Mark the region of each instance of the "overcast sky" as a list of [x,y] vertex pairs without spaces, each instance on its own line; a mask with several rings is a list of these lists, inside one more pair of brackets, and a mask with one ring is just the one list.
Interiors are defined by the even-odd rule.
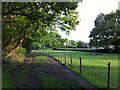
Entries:
[[61,32],[60,33],[63,37],[64,38],[68,38],[70,40],[76,40],[74,41],[80,40],[85,42],[89,42],[89,36],[90,32],[92,29],[93,27],[94,29],[94,22],[98,14],[102,13],[107,14],[111,12],[112,11],[116,11],[117,8],[118,10],[118,3],[120,0],[83,0],[83,2],[81,3],[79,3],[79,8],[78,6],[77,10],[79,13],[79,17],[81,20],[79,24],[76,28],[76,31],[72,31],[70,35],[68,37],[65,33]]

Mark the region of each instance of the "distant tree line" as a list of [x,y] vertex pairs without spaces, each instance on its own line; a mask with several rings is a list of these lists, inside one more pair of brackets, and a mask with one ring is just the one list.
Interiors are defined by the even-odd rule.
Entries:
[[62,36],[56,33],[55,35],[54,33],[55,37],[53,38],[56,38],[55,41],[51,42],[49,42],[49,40],[44,43],[40,43],[39,41],[35,42],[32,42],[31,39],[26,38],[23,42],[22,46],[25,48],[26,48],[27,52],[30,53],[32,49],[33,50],[38,50],[48,48],[88,48],[89,46],[89,44],[82,41],[80,41],[68,40],[67,38],[63,39]]
[[70,48],[88,48],[89,47],[88,43],[86,43],[82,41],[78,40],[80,41],[69,40],[65,43],[65,47]]

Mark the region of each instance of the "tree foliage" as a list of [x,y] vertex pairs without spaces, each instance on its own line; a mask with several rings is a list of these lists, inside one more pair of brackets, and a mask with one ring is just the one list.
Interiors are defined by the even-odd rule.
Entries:
[[93,46],[108,48],[110,45],[114,45],[116,51],[117,51],[119,46],[120,46],[120,10],[116,10],[115,14],[114,12],[113,12],[109,14],[99,14],[96,19],[95,22],[95,26],[92,30],[89,37],[91,38],[90,41],[90,45]]
[[66,47],[71,48],[76,48],[77,46],[77,42],[73,40],[67,40],[66,45]]
[[77,48],[87,48],[88,47],[88,43],[86,43],[82,41],[77,41]]
[[3,52],[3,56],[9,56],[13,55],[16,51],[21,45],[25,38],[31,39],[33,41],[37,41],[45,44],[45,42],[49,40],[49,42],[54,41],[52,38],[56,37],[56,35],[51,36],[48,34],[57,32],[56,28],[57,29],[59,28],[64,31],[65,31],[68,35],[70,30],[74,30],[76,25],[80,22],[78,21],[77,20],[77,14],[78,14],[75,10],[77,7],[77,2],[38,2],[3,2],[2,5],[2,21],[3,27],[2,31],[3,35],[2,37],[3,39],[2,48]]

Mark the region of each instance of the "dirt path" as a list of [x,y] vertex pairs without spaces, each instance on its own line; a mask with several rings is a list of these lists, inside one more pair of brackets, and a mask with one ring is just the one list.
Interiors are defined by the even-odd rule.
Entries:
[[74,79],[80,83],[80,84],[86,88],[94,88],[92,87],[94,86],[90,85],[77,75],[70,70],[66,67],[60,64],[60,62],[54,59],[53,60],[54,65],[50,68],[54,68],[53,66],[55,65],[56,68],[54,69],[58,69],[56,70],[61,69],[63,70],[68,73],[63,75],[64,77],[64,79],[70,79],[70,78]]
[[[59,61],[55,60],[54,58],[49,56],[47,60],[35,60],[35,57],[38,56],[44,56],[46,55],[40,54],[38,55],[34,54],[32,55],[27,56],[27,58],[25,58],[24,62],[19,66],[11,71],[11,76],[12,74],[13,78],[16,82],[15,86],[19,88],[41,88],[39,87],[43,88],[42,87],[40,80],[39,82],[37,77],[41,75],[52,77],[59,79],[68,80],[73,80],[77,82],[82,86],[85,88],[89,88],[87,89],[92,90],[93,88],[93,86],[92,86],[87,83],[81,78],[75,74],[70,70],[66,67],[60,64]],[[23,77],[20,80],[20,78],[22,75]]]

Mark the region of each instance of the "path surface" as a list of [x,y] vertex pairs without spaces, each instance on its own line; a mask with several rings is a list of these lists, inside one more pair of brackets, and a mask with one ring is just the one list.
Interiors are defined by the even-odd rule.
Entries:
[[[41,87],[40,81],[37,80],[37,76],[40,75],[45,75],[47,76],[56,78],[66,80],[74,79],[77,82],[84,87],[89,89],[90,90],[94,89],[92,88],[94,87],[90,85],[81,78],[75,74],[70,70],[66,67],[60,64],[59,61],[56,60],[52,57],[48,57],[48,60],[35,60],[35,57],[38,56],[45,56],[42,54],[34,54],[27,56],[23,62],[24,63],[20,65],[22,66],[17,67],[11,71],[11,75],[14,77],[15,75],[19,75],[15,78],[14,78],[16,81],[16,87],[17,87],[21,88],[19,87],[25,88],[29,87],[30,88],[37,88]],[[25,75],[24,78],[20,79],[22,80],[18,79],[20,76],[20,72]],[[19,69],[19,73],[18,71]],[[24,71],[25,69],[25,73]]]

